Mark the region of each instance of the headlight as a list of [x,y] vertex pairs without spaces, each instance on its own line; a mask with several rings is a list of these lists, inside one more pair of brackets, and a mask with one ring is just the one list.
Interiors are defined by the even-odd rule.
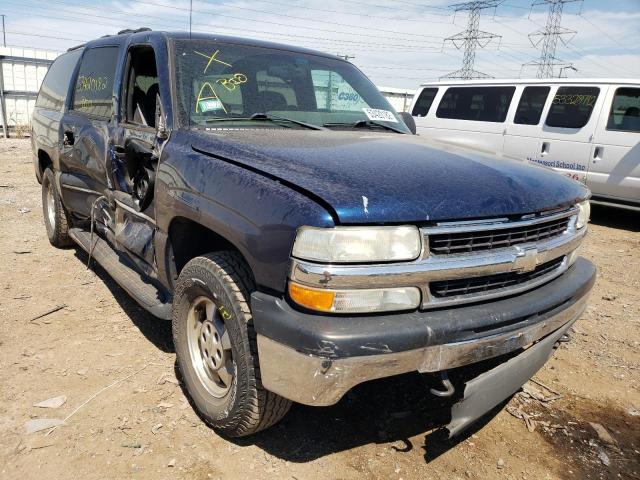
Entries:
[[412,226],[385,227],[363,226],[361,227],[340,227],[330,228],[300,227],[293,248],[292,255],[297,258],[313,261],[332,263],[378,262],[413,260],[417,258],[421,251],[421,239],[418,227]]
[[363,313],[408,310],[416,309],[420,303],[421,295],[419,289],[415,287],[408,287],[375,289],[341,290],[317,289],[305,286],[289,281],[289,294],[292,300],[304,307],[316,311],[336,313]]
[[578,209],[578,214],[576,222],[576,229],[580,229],[586,226],[589,220],[590,216],[590,203],[587,199],[587,201],[582,202],[577,205]]

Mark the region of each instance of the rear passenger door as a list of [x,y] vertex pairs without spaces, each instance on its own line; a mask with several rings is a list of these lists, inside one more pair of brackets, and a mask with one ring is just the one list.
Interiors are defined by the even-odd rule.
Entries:
[[540,152],[540,142],[541,124],[543,120],[543,113],[551,90],[551,86],[534,86],[517,87],[519,98],[514,115],[510,117],[506,127],[503,155],[507,158],[525,161],[533,161]]
[[588,169],[592,143],[597,125],[599,114],[602,109],[607,90],[597,86],[585,85],[556,87],[543,127],[538,150],[531,161],[551,167],[573,179],[585,183]]
[[587,184],[592,191],[593,195],[636,203],[640,203],[640,88],[628,87],[610,87],[606,98],[605,109],[600,117],[591,150],[589,170],[587,176]]
[[101,46],[87,49],[82,56],[75,81],[70,108],[64,116],[61,125],[63,139],[60,154],[62,196],[67,207],[78,216],[88,218],[93,201],[108,188],[113,188],[109,184],[107,172],[107,159],[110,154],[111,133],[113,129],[114,101],[114,83],[116,67],[118,62],[119,50],[118,46]]

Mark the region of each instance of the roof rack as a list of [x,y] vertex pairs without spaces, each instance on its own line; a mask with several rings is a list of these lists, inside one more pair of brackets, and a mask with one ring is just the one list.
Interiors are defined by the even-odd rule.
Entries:
[[140,27],[142,28],[134,29],[125,29],[117,32],[117,35],[124,34],[130,34],[148,31],[152,31],[152,29],[147,27]]

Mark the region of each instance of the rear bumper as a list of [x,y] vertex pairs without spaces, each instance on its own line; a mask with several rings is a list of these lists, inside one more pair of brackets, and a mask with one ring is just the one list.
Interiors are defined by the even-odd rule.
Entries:
[[320,406],[334,404],[351,388],[366,381],[414,371],[437,372],[471,364],[518,350],[564,331],[583,313],[591,289],[595,281],[595,266],[581,257],[567,272],[549,283],[533,291],[511,298],[484,304],[434,311],[364,317],[336,317],[306,314],[294,310],[283,300],[256,292],[251,300],[257,334],[262,381],[264,387],[284,397],[303,404]]

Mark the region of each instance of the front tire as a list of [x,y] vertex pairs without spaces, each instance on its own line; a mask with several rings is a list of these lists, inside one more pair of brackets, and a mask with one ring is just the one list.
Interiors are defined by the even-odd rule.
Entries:
[[172,330],[179,368],[187,390],[196,409],[206,422],[227,436],[236,437],[249,435],[269,427],[278,422],[289,410],[291,402],[263,388],[261,382],[256,339],[248,298],[254,286],[249,269],[241,256],[233,252],[218,252],[194,258],[181,271],[175,290],[173,309]]
[[42,185],[42,198],[44,221],[48,238],[51,244],[58,248],[62,248],[70,246],[74,243],[68,235],[69,224],[66,212],[62,204],[59,192],[56,185],[54,174],[51,168],[47,168],[43,174]]

